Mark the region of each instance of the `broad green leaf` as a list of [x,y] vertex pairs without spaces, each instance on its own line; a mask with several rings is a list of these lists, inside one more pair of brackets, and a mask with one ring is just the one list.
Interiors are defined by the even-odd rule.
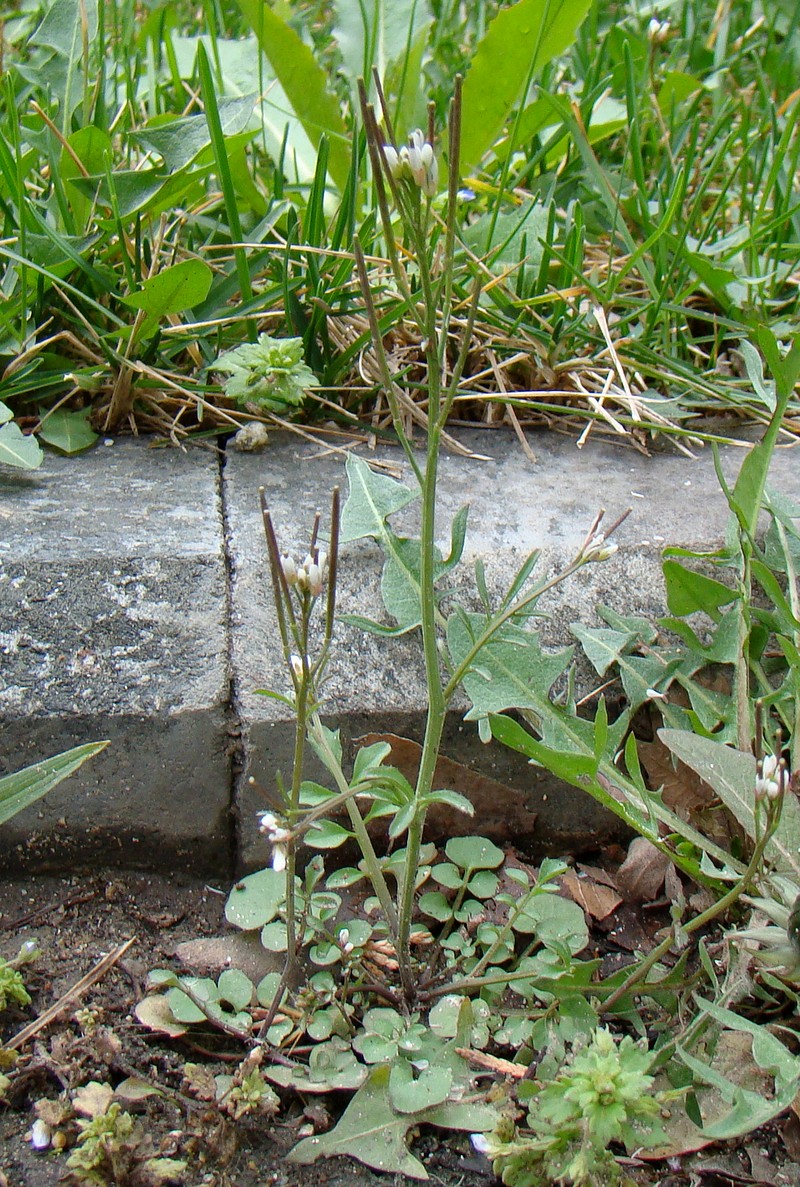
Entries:
[[387,476],[376,473],[360,458],[350,453],[346,466],[349,489],[349,495],[342,512],[339,543],[343,544],[366,537],[382,540],[386,532],[385,519],[417,498],[418,494]]
[[[79,128],[68,137],[68,145],[62,149],[60,164],[61,178],[66,184],[84,175],[73,155],[77,156],[87,174],[101,174],[105,168],[106,159],[111,157],[112,141],[105,129],[90,124]],[[90,230],[87,221],[92,211],[92,201],[77,187],[67,184],[66,189],[68,197],[80,229]]]
[[0,400],[0,425],[2,425],[13,419],[13,413],[9,407]]
[[424,127],[426,120],[426,97],[424,89],[423,63],[426,57],[430,32],[430,23],[426,23],[418,32],[406,51],[389,66],[384,79],[384,85],[390,97],[390,106],[393,110],[393,126],[398,142],[402,142],[415,127]]
[[741,525],[751,537],[755,537],[759,514],[763,505],[767,476],[776,440],[800,371],[800,334],[795,335],[788,355],[783,358],[773,332],[763,323],[754,328],[753,335],[772,373],[776,396],[776,405],[763,439],[746,455],[729,500],[730,504]]
[[[171,175],[166,173],[160,168],[115,171],[112,176],[114,192],[114,201],[122,218],[129,218],[145,209],[153,218],[162,211],[184,203],[189,203],[192,189],[196,191],[198,200],[202,192],[201,183],[203,177],[212,170],[210,162],[203,170],[183,171]],[[109,188],[109,178],[105,173],[86,177],[74,177],[71,183],[91,200],[108,209],[112,210],[112,200]]]
[[[472,720],[512,708],[530,709],[542,713],[551,686],[567,667],[572,655],[571,647],[551,654],[543,651],[537,633],[507,624],[499,630],[481,650],[463,679],[463,685],[473,705],[465,719]],[[447,621],[447,643],[455,668],[465,661],[475,641],[486,627],[485,618],[480,615],[454,612]]]
[[466,228],[463,234],[464,243],[480,258],[486,258],[493,269],[499,273],[511,266],[523,263],[538,270],[542,259],[543,249],[540,239],[545,237],[548,223],[548,209],[538,201],[531,199],[512,211],[500,213],[497,217],[491,212],[487,212]]
[[449,1068],[434,1065],[424,1070],[416,1076],[410,1063],[406,1060],[401,1060],[394,1063],[391,1068],[389,1082],[389,1093],[392,1106],[398,1113],[413,1114],[444,1102],[447,1098],[453,1083],[453,1075]]
[[[344,74],[354,83],[360,77],[366,81],[372,98],[373,89],[372,76],[375,67],[383,83],[392,62],[406,63],[413,42],[423,36],[432,19],[429,0],[366,0],[362,3],[355,3],[351,0],[338,0],[335,4],[334,36],[343,60]],[[410,82],[415,88],[419,88],[421,80],[419,73]],[[391,111],[394,94],[390,91],[388,95]]]
[[0,824],[4,823],[40,798],[74,772],[87,760],[105,748],[107,741],[79,746],[52,758],[32,765],[20,771],[0,777]]
[[80,59],[84,37],[90,43],[97,37],[97,0],[54,0],[49,5],[45,5],[45,11],[41,22],[30,38],[33,44],[47,47],[66,58],[74,57]]
[[219,977],[217,986],[220,1000],[228,1005],[235,1012],[247,1009],[253,1002],[255,995],[255,988],[253,982],[240,969],[225,969]]
[[379,1171],[404,1175],[420,1180],[427,1180],[429,1176],[422,1163],[412,1155],[407,1146],[408,1133],[423,1123],[472,1132],[486,1132],[494,1127],[498,1118],[497,1112],[490,1106],[463,1101],[447,1103],[412,1113],[398,1113],[392,1106],[389,1094],[390,1066],[383,1064],[372,1070],[333,1130],[304,1139],[288,1154],[288,1161],[304,1164],[314,1163],[318,1158],[340,1155],[352,1157]]
[[613,629],[624,633],[629,631],[635,633],[644,644],[651,645],[657,641],[658,631],[650,620],[636,616],[625,616],[603,604],[598,604],[597,609],[598,615]]
[[[507,716],[491,714],[489,718],[492,734],[500,741],[528,757],[563,780],[586,792],[635,830],[658,847],[664,848],[657,820],[716,859],[722,866],[732,862],[731,856],[680,818],[663,804],[657,794],[642,792],[609,762],[599,763],[575,728],[575,719],[567,715],[557,719],[552,733],[558,745],[543,745],[517,722]],[[681,854],[669,852],[674,862],[699,880],[699,867],[693,859],[687,863]]]
[[531,895],[523,909],[513,923],[514,930],[524,934],[534,934],[543,945],[565,944],[573,955],[578,955],[588,944],[589,934],[585,916],[581,907],[573,901],[551,893]]
[[666,586],[668,607],[673,615],[686,616],[698,611],[703,611],[713,618],[720,608],[738,599],[738,593],[721,582],[689,569],[673,560],[665,559],[662,566]]
[[94,445],[99,435],[90,427],[89,418],[92,410],[71,411],[64,409],[59,409],[46,417],[38,431],[39,438],[47,444],[65,454],[74,455]]
[[673,107],[679,105],[703,88],[703,83],[692,75],[681,71],[667,71],[658,93],[658,102],[659,108],[664,115],[669,115]]
[[34,437],[24,435],[18,425],[12,421],[0,425],[0,464],[12,466],[16,468],[29,470],[38,468],[41,464],[43,459],[43,451]]
[[[418,540],[396,536],[385,520],[417,497],[417,493],[388,477],[374,473],[365,462],[351,454],[347,463],[349,494],[342,515],[340,542],[344,543],[370,536],[380,542],[385,555],[385,561],[381,579],[381,593],[386,610],[397,620],[397,627],[391,630],[391,634],[403,633],[419,625],[421,618],[422,594],[420,572],[420,544]],[[451,553],[445,560],[435,548],[435,581],[455,566],[462,552],[466,528],[467,509],[463,507],[454,518],[451,531]],[[351,615],[347,621],[357,622],[366,629],[375,630],[375,625]],[[376,633],[389,633],[378,628]]]
[[127,305],[142,310],[151,318],[159,320],[168,315],[190,309],[205,299],[211,286],[213,271],[203,260],[189,259],[162,269],[145,281],[140,290],[122,299]]
[[98,23],[97,0],[54,0],[46,8],[42,21],[31,37],[32,43],[55,51],[40,78],[39,85],[45,85],[51,94],[58,99],[61,129],[64,136],[69,134],[72,114],[81,103],[87,111],[89,106],[89,90],[95,83],[85,75],[85,47],[91,47],[96,40]]
[[340,191],[346,188],[350,165],[350,136],[344,124],[336,95],[328,89],[326,73],[317,62],[312,51],[286,21],[261,0],[237,0],[240,9],[256,35],[263,51],[284,91],[287,99],[313,145],[318,148],[323,134],[329,138],[329,172]]
[[[752,755],[732,748],[712,739],[703,738],[688,731],[661,729],[658,736],[675,756],[698,774],[718,795],[728,809],[753,840],[755,836],[754,805],[755,801],[756,760]],[[766,853],[780,869],[792,871],[800,876],[800,805],[792,794],[787,794],[784,798],[782,813],[776,834],[768,842]]]
[[[165,167],[171,172],[181,169],[187,165],[202,151],[211,145],[211,137],[206,118],[203,114],[175,119],[152,126],[145,126],[132,134],[132,139],[157,153],[163,158]],[[241,97],[231,98],[219,97],[218,102],[220,121],[223,133],[226,137],[235,135],[245,130],[252,116],[258,95],[251,94]]]
[[494,869],[502,864],[504,856],[503,851],[486,838],[478,836],[452,837],[445,846],[446,855],[455,865],[464,870]]
[[631,631],[623,632],[606,628],[588,628],[579,623],[570,623],[570,631],[579,640],[587,657],[599,675],[603,676],[610,666],[619,661],[620,656],[638,640],[638,634]]
[[286,873],[268,868],[246,876],[236,883],[230,893],[225,908],[225,916],[228,921],[245,930],[252,930],[260,927],[274,919],[285,898],[286,886]]
[[520,0],[515,4],[498,12],[475,51],[464,81],[461,150],[461,167],[466,171],[478,166],[483,156],[502,132],[503,125],[525,88],[549,61],[569,48],[591,5],[591,0]]

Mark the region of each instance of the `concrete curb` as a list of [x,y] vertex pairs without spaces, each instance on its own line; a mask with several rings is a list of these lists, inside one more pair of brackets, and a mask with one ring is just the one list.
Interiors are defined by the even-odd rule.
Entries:
[[[265,485],[283,546],[304,554],[314,510],[326,510],[332,485],[344,485],[344,457],[289,435],[276,435],[262,455],[229,453],[221,469],[215,452],[153,449],[126,439],[74,461],[48,456],[42,472],[0,476],[0,723],[3,729],[2,769],[10,770],[83,741],[110,737],[113,744],[67,783],[0,830],[0,869],[62,867],[89,861],[215,873],[262,864],[269,858],[254,816],[270,800],[277,768],[289,772],[293,724],[279,703],[256,695],[256,688],[287,689],[266,566],[257,490]],[[461,438],[490,462],[444,457],[441,469],[442,537],[453,513],[466,501],[472,508],[460,585],[467,589],[475,557],[484,558],[490,587],[499,590],[531,549],[541,548],[540,571],[552,572],[572,557],[601,503],[612,518],[630,505],[634,512],[619,532],[620,554],[609,564],[585,568],[543,606],[553,615],[542,631],[549,644],[570,643],[569,622],[592,621],[598,600],[624,613],[663,614],[660,549],[666,543],[715,545],[723,536],[728,515],[708,452],[695,461],[664,454],[649,458],[597,441],[577,451],[574,441],[549,435],[533,439],[538,464],[533,468],[509,435],[474,430]],[[414,636],[386,641],[339,624],[324,719],[341,728],[346,746],[363,733],[387,731],[419,738],[423,721],[421,657]],[[546,778],[497,748],[483,748],[455,706],[444,752],[510,787],[509,813],[539,813],[530,837],[513,837],[541,849],[565,851],[592,836],[605,843],[616,829],[589,799]],[[339,610],[381,617],[378,594],[381,557],[371,545],[355,544],[342,552]],[[792,450],[777,454],[770,480],[791,498],[800,499],[800,470]],[[733,479],[744,451],[722,450],[725,473]],[[414,506],[393,520],[397,530],[414,530]],[[404,471],[399,450],[382,450],[377,456]]]

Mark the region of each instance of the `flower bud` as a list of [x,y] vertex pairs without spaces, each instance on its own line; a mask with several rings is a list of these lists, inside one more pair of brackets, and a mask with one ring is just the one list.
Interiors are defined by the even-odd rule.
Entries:
[[312,596],[317,597],[322,591],[324,582],[323,575],[319,565],[312,563],[308,569],[308,589]]
[[392,145],[383,145],[383,152],[386,165],[391,176],[397,179],[400,175],[402,171],[402,164],[398,153]]
[[288,585],[293,587],[297,582],[298,576],[298,572],[296,564],[293,558],[289,554],[284,554],[281,558],[281,566]]
[[302,681],[304,674],[304,667],[302,659],[299,655],[293,653],[289,658],[289,662],[293,673],[295,677],[298,681]]

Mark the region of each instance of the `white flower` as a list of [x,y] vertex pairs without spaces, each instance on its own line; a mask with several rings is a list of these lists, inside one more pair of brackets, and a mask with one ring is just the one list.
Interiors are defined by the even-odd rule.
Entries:
[[476,1152],[483,1154],[487,1154],[490,1148],[490,1144],[486,1135],[482,1133],[474,1133],[470,1135],[470,1141]]
[[259,831],[269,837],[274,829],[278,827],[278,819],[274,812],[268,811],[257,814],[259,822]]
[[429,198],[435,196],[438,186],[438,165],[433,147],[425,138],[421,129],[415,129],[409,136],[407,145],[402,145],[399,151],[388,145],[383,145],[383,151],[389,173],[396,181],[409,177],[418,185]]
[[783,769],[778,758],[774,755],[768,755],[758,762],[755,786],[755,796],[756,800],[768,799],[775,800],[781,795],[783,782]]
[[660,44],[667,40],[670,34],[670,26],[669,21],[660,21],[653,16],[648,24],[647,35],[652,44]]
[[293,674],[298,681],[302,681],[304,676],[304,667],[302,658],[298,655],[293,653],[289,656],[289,661]]
[[273,848],[272,853],[272,868],[279,872],[285,870],[287,861],[287,847],[292,835],[290,831],[275,813],[270,810],[259,814],[259,831],[266,836]]
[[419,129],[415,129],[409,137],[408,147],[400,151],[402,156],[404,152],[414,183],[421,187],[426,196],[433,197],[437,191],[438,177],[438,167],[432,144],[424,139],[424,133]]

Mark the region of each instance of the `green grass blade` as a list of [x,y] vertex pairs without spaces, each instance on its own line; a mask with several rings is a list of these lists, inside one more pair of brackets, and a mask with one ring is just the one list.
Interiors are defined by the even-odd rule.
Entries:
[[40,798],[78,769],[85,761],[105,748],[109,742],[104,741],[83,745],[14,773],[0,777],[0,826]]
[[[239,214],[237,199],[233,182],[220,118],[218,101],[207,52],[201,40],[197,50],[197,62],[202,96],[218,175],[223,194],[230,233],[234,244],[234,256],[242,300],[251,301],[253,296],[246,250],[242,245],[243,235]],[[257,327],[252,322],[248,327],[251,340],[255,341]]]

